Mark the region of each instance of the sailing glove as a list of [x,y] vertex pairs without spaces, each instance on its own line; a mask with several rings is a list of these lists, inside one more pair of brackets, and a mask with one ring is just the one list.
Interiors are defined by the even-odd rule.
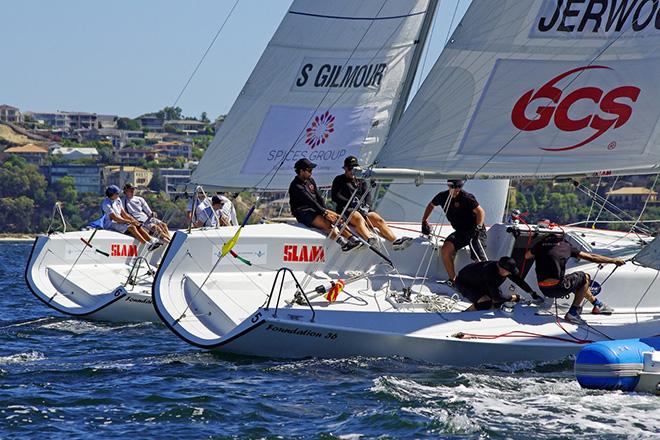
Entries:
[[431,228],[428,222],[429,221],[423,221],[421,225],[421,229],[422,235],[426,235],[427,236],[431,234]]

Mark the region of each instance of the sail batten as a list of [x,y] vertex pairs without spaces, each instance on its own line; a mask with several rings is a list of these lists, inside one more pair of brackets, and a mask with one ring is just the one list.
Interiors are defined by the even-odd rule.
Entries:
[[[357,2],[349,0],[325,1],[296,0],[286,15],[235,102],[192,177],[193,183],[211,187],[233,189],[251,188],[262,189],[269,181],[268,190],[282,190],[288,188],[296,159],[306,157],[318,164],[314,174],[319,185],[327,185],[340,170],[345,156],[356,155],[362,163],[372,162],[383,145],[393,119],[394,111],[404,92],[404,82],[411,70],[411,65],[430,0],[369,0]],[[272,180],[274,170],[279,170]]]
[[659,121],[660,117],[660,82],[654,72],[660,71],[660,11],[657,2],[598,2],[602,9],[592,9],[594,1],[582,3],[540,0],[498,1],[474,0],[446,47],[379,155],[379,165],[392,168],[410,168],[442,175],[458,175],[476,177],[528,177],[617,173],[622,170],[650,169],[660,163]]

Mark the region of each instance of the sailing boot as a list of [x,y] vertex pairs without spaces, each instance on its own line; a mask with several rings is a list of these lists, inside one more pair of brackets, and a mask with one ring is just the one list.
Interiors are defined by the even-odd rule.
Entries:
[[410,237],[401,237],[392,242],[393,248],[396,251],[405,249],[411,245],[413,239]]
[[599,300],[596,300],[593,304],[592,314],[597,314],[610,315],[613,313],[614,309],[605,303]]
[[580,308],[573,306],[571,306],[569,310],[566,314],[564,318],[566,321],[574,324],[579,325],[586,324],[586,321],[583,320],[580,315]]

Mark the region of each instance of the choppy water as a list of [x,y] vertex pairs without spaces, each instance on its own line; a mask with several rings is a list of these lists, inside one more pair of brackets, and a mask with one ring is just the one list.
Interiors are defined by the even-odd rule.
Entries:
[[541,365],[529,363],[496,368],[452,369],[395,358],[287,361],[213,355],[185,344],[163,327],[151,324],[114,325],[62,318],[34,298],[24,284],[23,269],[31,244],[0,243],[0,438],[182,438],[424,438],[660,438],[660,398],[647,395],[583,391],[573,379],[571,362]]

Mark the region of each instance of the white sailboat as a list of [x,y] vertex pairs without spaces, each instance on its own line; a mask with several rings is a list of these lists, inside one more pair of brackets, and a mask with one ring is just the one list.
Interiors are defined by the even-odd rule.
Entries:
[[[235,238],[235,227],[209,233],[176,234],[161,263],[153,287],[154,304],[161,319],[176,335],[196,346],[231,353],[283,357],[403,356],[454,365],[531,360],[555,360],[577,352],[585,341],[645,337],[660,334],[660,296],[657,292],[658,267],[642,261],[611,271],[588,262],[575,262],[568,271],[585,270],[600,286],[599,298],[614,307],[613,315],[583,315],[587,324],[575,325],[560,320],[569,303],[567,298],[545,306],[520,305],[510,310],[462,312],[468,305],[448,286],[436,282],[447,278],[437,255],[438,245],[452,229],[440,224],[433,240],[418,237],[409,248],[396,252],[384,244],[392,264],[366,249],[344,253],[318,232],[296,225],[245,226],[234,251],[256,256],[249,266],[227,256],[222,246]],[[430,178],[552,177],[556,176],[651,172],[659,166],[657,78],[647,73],[656,70],[660,34],[653,24],[658,2],[598,3],[553,2],[537,0],[492,2],[475,0],[428,77],[378,156],[380,170],[371,170],[371,176],[413,178],[419,183]],[[631,260],[651,239],[635,233],[497,223],[489,229],[488,251],[491,258],[510,254],[522,264],[521,256],[538,235],[563,233],[574,246],[587,251]],[[224,163],[227,156],[249,173],[258,139],[245,137],[239,148],[220,141],[208,152],[209,165],[194,177],[197,183],[220,186],[237,178]],[[337,26],[342,16],[319,13],[317,26]],[[329,301],[323,293],[339,284],[346,285],[336,301]],[[308,118],[290,114],[289,124],[299,124],[302,133]],[[247,84],[245,109],[266,110],[249,102],[251,82]],[[345,105],[342,94],[335,103],[320,105],[319,110]],[[457,268],[469,261],[467,253],[459,252]],[[294,135],[291,151],[305,151]],[[294,81],[297,63],[293,63],[286,87]],[[373,156],[361,150],[361,162],[369,164]],[[527,272],[527,282],[536,288],[533,271]],[[276,175],[273,181],[288,182],[291,176]],[[372,8],[391,2],[362,2]],[[372,9],[369,22],[382,23]],[[407,223],[404,229],[415,231],[419,226]],[[352,105],[369,106],[363,99]],[[305,3],[295,1],[293,11]],[[304,31],[291,29],[293,36]]]
[[112,231],[94,230],[90,231],[57,232],[47,235],[40,235],[36,238],[27,263],[25,274],[26,283],[33,295],[46,305],[68,316],[116,322],[134,322],[147,321],[158,322],[152,303],[150,292],[155,270],[163,254],[163,248],[150,252],[133,237]]
[[[433,11],[428,11],[429,1],[390,0],[357,2],[296,1],[292,5],[233,106],[207,154],[195,173],[197,183],[206,187],[221,186],[224,190],[266,185],[260,179],[286,158],[286,170],[302,154],[311,154],[311,158],[320,164],[321,182],[325,184],[346,156],[353,154],[368,162],[373,160],[381,147],[393,121],[398,119],[407,98],[428,29]],[[60,312],[72,316],[112,321],[159,321],[151,302],[151,284],[164,249],[149,253],[131,237],[114,232],[113,231],[58,232],[37,237],[26,268],[25,277],[31,292],[41,301]],[[281,174],[270,183],[271,190],[288,186],[288,176]],[[239,246],[241,252],[257,262],[263,257],[258,250],[252,255],[250,249]],[[308,123],[315,129],[302,132],[300,148],[288,150]],[[190,234],[194,237],[220,235],[217,231],[207,229]],[[318,113],[320,106],[332,106],[332,111]],[[216,178],[218,173],[224,177],[220,186]]]

